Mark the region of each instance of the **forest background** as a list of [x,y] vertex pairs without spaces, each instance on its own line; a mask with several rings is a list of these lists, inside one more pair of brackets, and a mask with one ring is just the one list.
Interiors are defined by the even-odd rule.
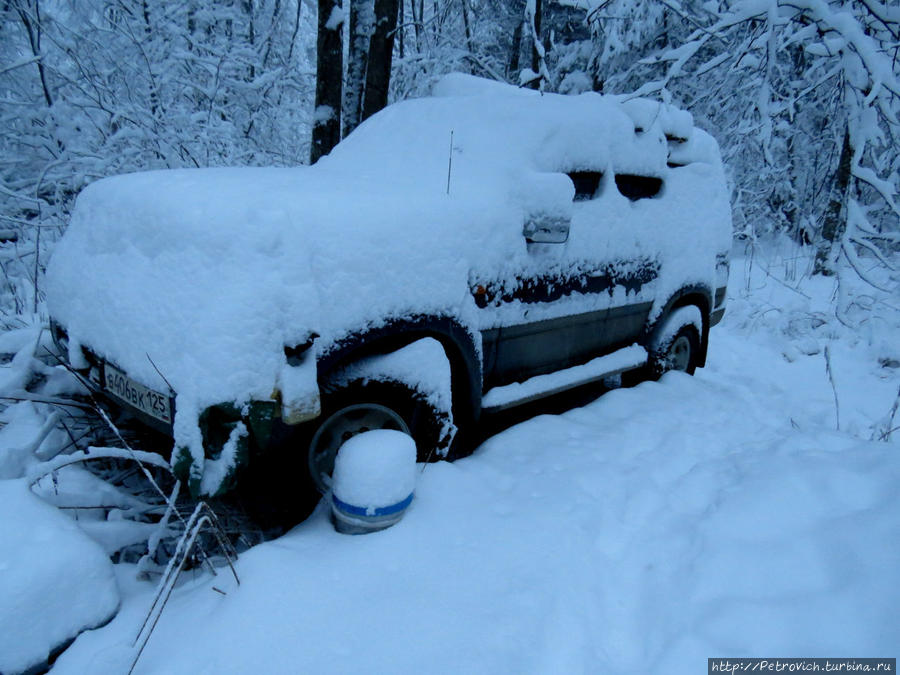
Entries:
[[[211,576],[168,615],[141,664],[148,672],[197,671],[196,663],[265,663],[269,671],[334,668],[337,653],[354,669],[372,645],[370,626],[381,625],[384,663],[406,654],[411,664],[456,663],[497,671],[518,663],[572,671],[579,662],[609,672],[683,672],[725,645],[779,645],[811,655],[844,644],[844,653],[874,654],[896,643],[897,512],[900,349],[900,8],[897,0],[13,0],[0,0],[0,483],[20,497],[5,500],[6,541],[22,541],[37,531],[20,506],[37,503],[19,482],[44,480],[34,491],[73,515],[115,560],[157,573],[156,552],[191,536],[188,522],[172,527],[169,493],[132,480],[138,472],[105,458],[137,457],[105,412],[71,396],[74,381],[41,349],[48,345],[42,276],[81,189],[104,176],[148,169],[219,166],[294,166],[315,161],[365,118],[390,102],[426,95],[441,76],[454,70],[565,95],[591,91],[656,99],[685,108],[719,141],[730,185],[735,237],[727,313],[717,332],[709,365],[697,377],[613,392],[564,416],[542,416],[492,437],[467,464],[435,464],[416,489],[417,510],[387,537],[346,546],[323,512],[273,547],[259,546],[239,564],[246,587],[220,615],[223,593]],[[73,613],[75,592],[96,596],[65,544],[52,547],[35,538],[34,546],[7,545],[7,588],[14,588],[29,611],[6,613],[23,663],[42,658],[62,640],[47,627],[62,616],[69,638],[92,622]],[[130,645],[154,597],[149,587],[122,582],[122,610],[109,628],[84,635],[57,662],[57,670],[113,672],[106,658],[135,664]],[[269,609],[319,607],[305,641],[296,641],[296,623]],[[495,646],[497,619],[521,639],[514,655]],[[248,548],[264,538],[237,514],[225,512]],[[382,621],[397,599],[416,609],[409,623]],[[266,628],[248,649],[247,616]],[[58,468],[90,458],[93,472]],[[321,582],[326,572],[351,581],[341,587]],[[409,628],[439,631],[411,642]],[[33,570],[59,569],[40,579]],[[147,464],[166,461],[143,452]],[[543,452],[557,443],[566,453]]]
[[720,142],[731,183],[736,238],[751,244],[772,234],[784,234],[809,247],[810,255],[796,274],[837,274],[834,310],[848,326],[865,321],[868,308],[841,292],[841,277],[849,272],[886,291],[897,287],[896,253],[900,247],[900,120],[900,5],[868,0],[837,1],[815,0],[650,0],[343,0],[215,0],[172,2],[145,0],[0,0],[0,241],[0,327],[13,328],[39,313],[43,267],[63,230],[79,190],[103,176],[145,169],[239,165],[288,166],[315,161],[359,123],[389,102],[427,94],[436,79],[453,70],[564,94],[595,91],[651,97],[683,107]]

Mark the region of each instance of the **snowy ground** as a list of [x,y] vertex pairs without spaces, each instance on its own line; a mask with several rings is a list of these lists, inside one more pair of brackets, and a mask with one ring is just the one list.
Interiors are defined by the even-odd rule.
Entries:
[[[242,554],[237,564],[240,586],[228,575],[185,574],[186,582],[175,591],[134,672],[139,673],[317,672],[350,673],[698,673],[712,656],[896,656],[900,638],[900,430],[888,442],[868,440],[882,432],[900,384],[897,297],[860,295],[856,310],[866,312],[861,331],[844,328],[829,312],[834,283],[826,279],[792,281],[792,260],[735,260],[727,319],[713,331],[708,365],[693,378],[674,372],[658,382],[612,391],[582,408],[533,418],[488,439],[469,459],[426,466],[417,483],[416,498],[402,523],[384,532],[358,537],[335,534],[324,509],[286,535]],[[125,673],[134,655],[130,647],[152,600],[154,584],[136,581],[133,566],[117,565],[123,608],[108,626],[82,635],[58,660],[53,673]],[[826,371],[827,345],[838,405]]]

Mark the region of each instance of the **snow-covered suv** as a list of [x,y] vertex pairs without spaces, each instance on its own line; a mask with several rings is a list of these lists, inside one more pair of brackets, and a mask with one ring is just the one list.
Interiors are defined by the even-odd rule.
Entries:
[[692,370],[704,364],[710,327],[723,315],[731,232],[730,207],[717,145],[685,112],[648,100],[586,94],[575,96],[546,95],[454,74],[439,83],[431,97],[396,103],[367,121],[315,166],[286,169],[214,169],[144,172],[101,180],[85,189],[47,271],[48,300],[55,339],[73,365],[110,398],[174,437],[172,464],[196,494],[218,494],[265,465],[265,480],[326,490],[335,453],[343,441],[366,428],[396,428],[413,434],[423,459],[458,455],[466,445],[460,440],[486,410],[499,410],[614,374],[640,368]]

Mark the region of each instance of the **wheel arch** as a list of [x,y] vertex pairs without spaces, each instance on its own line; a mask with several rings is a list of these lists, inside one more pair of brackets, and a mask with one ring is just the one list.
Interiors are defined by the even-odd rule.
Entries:
[[443,316],[418,316],[409,318],[390,320],[381,326],[352,333],[335,342],[319,357],[317,367],[320,386],[327,381],[330,374],[338,369],[364,357],[389,353],[424,338],[433,338],[440,343],[450,364],[452,405],[454,418],[460,426],[477,421],[481,408],[481,386],[482,378],[480,352],[473,334],[454,318]]
[[666,318],[676,309],[690,305],[696,305],[700,310],[702,321],[702,331],[698,366],[703,367],[706,362],[708,347],[708,340],[711,323],[710,319],[713,305],[713,292],[708,286],[700,284],[684,286],[670,296],[662,306],[661,310],[654,313],[655,319],[646,326],[642,339],[642,344],[649,344],[654,334],[663,324]]

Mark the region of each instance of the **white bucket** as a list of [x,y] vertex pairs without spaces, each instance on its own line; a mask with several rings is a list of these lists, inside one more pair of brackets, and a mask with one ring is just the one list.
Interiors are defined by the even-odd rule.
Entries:
[[416,448],[414,440],[406,434],[392,430],[373,430],[356,435],[342,445],[336,457],[330,501],[336,531],[349,534],[360,534],[382,530],[400,521],[413,498],[416,472]]

